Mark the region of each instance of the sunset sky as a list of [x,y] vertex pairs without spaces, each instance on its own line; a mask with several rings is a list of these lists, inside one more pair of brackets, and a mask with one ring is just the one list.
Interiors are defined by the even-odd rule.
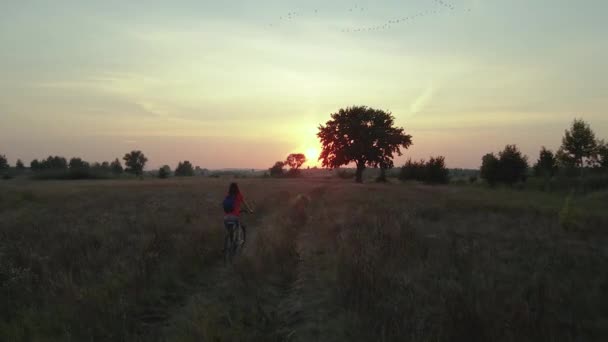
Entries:
[[[399,159],[445,155],[449,167],[479,167],[482,155],[514,142],[534,161],[542,144],[556,150],[564,131],[576,116],[587,120],[600,138],[608,139],[608,1],[602,0],[460,0],[444,1],[455,9],[432,0],[306,1],[279,0],[269,1],[117,1],[30,1],[4,0],[0,5],[0,154],[6,154],[12,165],[18,157],[26,161],[51,155],[78,156],[90,161],[112,160],[133,149],[140,149],[149,157],[149,169],[187,159],[196,165],[209,168],[251,167],[264,168],[292,153],[318,150],[317,127],[342,106],[363,105],[388,110],[413,138],[414,145]],[[369,30],[388,21],[401,20],[383,29]]]

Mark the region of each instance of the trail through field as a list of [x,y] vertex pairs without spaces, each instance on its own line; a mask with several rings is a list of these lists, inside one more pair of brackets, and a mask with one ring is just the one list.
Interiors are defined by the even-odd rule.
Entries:
[[306,194],[292,193],[280,195],[283,205],[275,212],[266,212],[263,207],[258,216],[248,218],[247,241],[241,255],[237,256],[232,265],[220,261],[204,271],[205,275],[186,304],[173,313],[167,336],[178,339],[193,336],[203,339],[254,340],[276,340],[299,341],[318,339],[322,336],[339,336],[339,331],[331,331],[332,319],[336,319],[339,309],[328,304],[332,290],[320,280],[333,271],[327,263],[323,263],[331,249],[327,243],[321,244],[315,237],[314,226],[327,219],[326,215],[321,215],[326,189],[316,188]]

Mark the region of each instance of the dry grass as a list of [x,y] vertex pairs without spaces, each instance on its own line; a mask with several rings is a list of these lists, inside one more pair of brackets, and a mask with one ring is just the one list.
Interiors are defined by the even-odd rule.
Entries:
[[608,334],[608,216],[605,211],[606,192],[572,198],[565,209],[565,195],[503,190],[494,191],[472,187],[430,187],[414,185],[358,185],[339,180],[309,179],[286,180],[244,179],[239,181],[247,196],[256,203],[257,215],[246,218],[251,228],[247,246],[234,265],[224,266],[221,253],[223,235],[220,204],[228,181],[220,179],[75,182],[6,182],[0,184],[0,339],[4,341],[231,341],[254,340],[266,341],[355,340],[470,341],[607,340]]

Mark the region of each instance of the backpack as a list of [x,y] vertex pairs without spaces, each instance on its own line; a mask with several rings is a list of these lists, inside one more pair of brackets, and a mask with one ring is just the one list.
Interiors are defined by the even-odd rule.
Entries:
[[224,199],[223,204],[224,213],[228,214],[233,212],[235,208],[236,196],[229,195]]

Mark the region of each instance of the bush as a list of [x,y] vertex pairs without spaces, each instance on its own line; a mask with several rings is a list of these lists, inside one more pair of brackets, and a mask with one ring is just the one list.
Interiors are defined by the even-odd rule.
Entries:
[[413,180],[420,181],[424,181],[425,177],[425,161],[423,160],[417,161],[413,161],[409,158],[408,160],[401,169],[399,177],[402,181]]
[[164,165],[159,169],[158,176],[159,178],[164,179],[169,178],[171,174],[171,170],[169,166],[168,165]]
[[425,166],[426,173],[426,177],[425,182],[432,184],[447,184],[449,181],[449,173],[445,165],[445,159],[442,155],[435,158],[431,157],[428,162]]
[[528,164],[527,157],[523,156],[516,145],[507,145],[503,151],[499,152],[498,158],[492,153],[487,154],[482,158],[481,177],[487,181],[492,186],[498,183],[503,183],[511,185],[521,181],[525,183],[527,176]]
[[281,161],[277,161],[269,170],[271,178],[272,177],[280,177],[284,176],[285,172],[284,167],[285,163]]
[[412,180],[424,182],[430,184],[445,184],[449,182],[449,171],[445,165],[445,159],[442,155],[437,157],[431,157],[427,163],[423,160],[417,161],[412,161],[410,158],[401,169],[399,179],[403,181]]

